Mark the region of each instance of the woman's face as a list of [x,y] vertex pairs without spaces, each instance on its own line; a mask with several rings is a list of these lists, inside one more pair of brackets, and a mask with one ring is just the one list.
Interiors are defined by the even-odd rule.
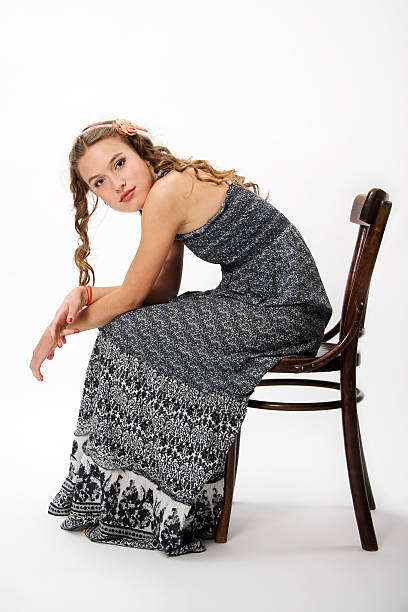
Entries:
[[[135,212],[142,209],[155,177],[153,169],[150,163],[145,161],[128,145],[118,137],[112,136],[99,141],[89,147],[78,163],[78,171],[92,192],[101,198],[108,206],[120,212]],[[129,190],[133,190],[128,195]]]

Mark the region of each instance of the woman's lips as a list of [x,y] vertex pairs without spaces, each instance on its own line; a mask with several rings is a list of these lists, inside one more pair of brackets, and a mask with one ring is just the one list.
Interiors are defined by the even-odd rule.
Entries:
[[135,190],[135,188],[134,188],[129,191],[125,192],[125,193],[122,197],[120,201],[123,202],[125,202],[132,198]]

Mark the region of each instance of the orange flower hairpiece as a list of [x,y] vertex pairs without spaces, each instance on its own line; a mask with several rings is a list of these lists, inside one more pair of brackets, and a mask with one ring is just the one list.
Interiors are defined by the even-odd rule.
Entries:
[[134,124],[127,120],[118,118],[114,120],[114,124],[118,131],[126,135],[133,135],[137,133],[137,130],[141,130],[147,132],[148,130],[135,124]]
[[148,130],[144,128],[132,123],[124,118],[118,118],[113,120],[113,122],[95,124],[86,128],[81,132],[83,133],[91,129],[94,129],[100,127],[107,127],[111,126],[116,128],[118,132],[122,133],[122,134],[131,136],[136,134],[138,129],[148,133]]

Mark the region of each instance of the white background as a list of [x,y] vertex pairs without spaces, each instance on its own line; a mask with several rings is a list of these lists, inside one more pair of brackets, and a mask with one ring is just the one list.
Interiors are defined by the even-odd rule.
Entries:
[[[405,544],[408,536],[407,489],[406,331],[407,125],[407,3],[402,0],[286,1],[120,2],[72,0],[68,3],[25,1],[1,5],[2,228],[1,253],[2,276],[2,498],[1,509],[2,547],[1,595],[8,611],[128,607],[149,610],[209,610],[229,605],[235,609],[284,610],[402,612],[408,609]],[[290,413],[249,410],[242,429],[240,460],[227,544],[207,543],[207,552],[170,559],[158,552],[92,544],[81,532],[64,532],[59,526],[63,519],[46,514],[48,505],[67,475],[72,441],[86,368],[97,330],[73,336],[42,369],[44,382],[35,380],[29,368],[32,351],[66,293],[79,282],[73,256],[77,244],[69,183],[68,154],[75,136],[89,123],[121,116],[147,128],[154,143],[167,146],[175,155],[209,160],[217,169],[232,169],[260,185],[260,191],[298,227],[314,256],[334,310],[329,329],[340,317],[342,297],[358,228],[348,220],[354,196],[379,186],[389,193],[393,206],[371,283],[357,384],[367,395],[359,407],[362,436],[377,508],[373,515],[380,551],[362,551],[353,511],[345,461],[340,412]],[[119,214],[100,203],[89,230],[97,286],[120,285],[140,241],[140,215]],[[221,278],[220,267],[201,261],[186,249],[181,291],[214,288]],[[271,395],[256,390],[255,398],[292,399],[335,399],[335,392],[276,388]]]

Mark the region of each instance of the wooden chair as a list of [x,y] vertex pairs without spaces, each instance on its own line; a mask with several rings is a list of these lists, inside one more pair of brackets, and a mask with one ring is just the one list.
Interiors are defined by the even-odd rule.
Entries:
[[[356,368],[361,362],[358,341],[365,331],[364,324],[370,281],[392,204],[387,193],[381,189],[373,188],[365,195],[358,195],[353,202],[350,221],[359,225],[358,235],[348,276],[344,297],[341,318],[334,327],[324,334],[322,343],[316,355],[285,358],[269,371],[275,373],[312,373],[330,371],[340,371],[340,382],[311,379],[299,380],[295,378],[264,379],[256,386],[299,385],[323,387],[340,390],[340,399],[334,401],[302,403],[286,403],[249,399],[248,407],[272,410],[323,410],[341,408],[344,442],[349,479],[355,514],[363,550],[371,551],[378,550],[371,514],[375,504],[366,467],[357,413],[357,403],[363,399],[364,393],[356,387]],[[216,542],[225,543],[227,539],[233,494],[239,454],[240,430],[227,454],[225,468],[224,503],[215,537]],[[326,342],[338,334],[340,340],[336,343]]]

